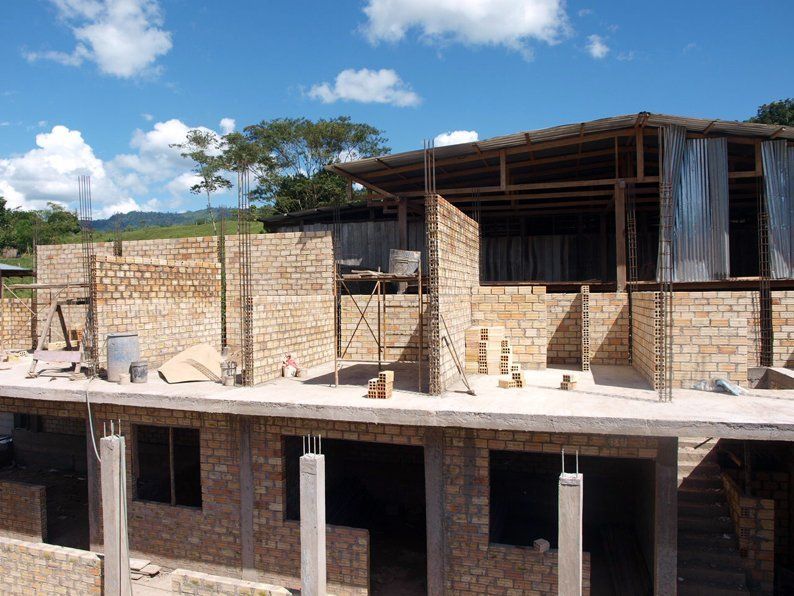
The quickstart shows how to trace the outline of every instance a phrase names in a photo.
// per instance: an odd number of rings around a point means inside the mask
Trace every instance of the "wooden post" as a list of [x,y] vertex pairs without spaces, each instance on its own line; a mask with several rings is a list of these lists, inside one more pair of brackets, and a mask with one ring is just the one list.
[[617,292],[621,292],[625,291],[627,278],[626,267],[626,241],[625,218],[625,181],[619,180],[615,186],[614,200],[615,220],[616,279],[617,283]]
[[644,179],[644,133],[642,128],[637,128],[636,133],[636,155],[637,159],[636,162],[637,168],[636,177],[638,182],[642,182]]
[[407,201],[409,200],[403,197],[399,199],[398,208],[398,228],[399,250],[408,250],[408,234]]

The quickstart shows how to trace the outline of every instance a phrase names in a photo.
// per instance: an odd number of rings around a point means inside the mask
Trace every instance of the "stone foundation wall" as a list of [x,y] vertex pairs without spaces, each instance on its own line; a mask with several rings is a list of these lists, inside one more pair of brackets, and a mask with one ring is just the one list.
[[729,509],[739,540],[739,548],[748,576],[749,582],[755,585],[750,586],[754,593],[765,594],[772,594],[774,585],[774,557],[775,553],[774,518],[775,505],[773,500],[747,496],[728,473],[723,473],[722,478]]
[[547,356],[547,326],[546,322],[547,312],[546,302],[548,297],[544,286],[480,286],[472,297],[472,325],[489,325],[505,327],[507,335],[513,348],[514,361],[521,363],[525,369],[545,369]]
[[[382,320],[382,329],[385,334],[387,350],[385,356],[388,361],[408,361],[415,362],[418,358],[419,334],[419,308],[417,294],[385,294],[385,313]],[[359,294],[352,296],[343,294],[341,301],[341,350],[348,348],[344,359],[377,361],[378,357],[377,344],[370,330],[377,335],[378,317],[376,299],[374,297],[366,314],[366,324],[360,321],[361,315],[355,304],[363,311],[370,295]],[[423,346],[423,359],[427,361],[428,336],[429,332],[427,314],[427,296],[425,295],[422,309],[424,325]]]
[[5,594],[75,594],[100,596],[103,592],[103,562],[99,556],[91,552],[45,544],[28,542],[6,538],[0,538],[0,590]]
[[7,480],[0,480],[0,532],[4,537],[41,542],[47,539],[46,488],[42,486]]
[[428,260],[428,292],[430,296],[429,321],[430,330],[429,347],[429,382],[431,394],[440,394],[460,377],[450,350],[441,338],[446,337],[460,357],[465,353],[465,332],[472,324],[472,295],[479,289],[479,224],[437,194],[427,198],[425,207]]
[[[150,369],[154,369],[181,351],[196,344],[207,343],[219,350],[221,337],[220,271],[218,263],[193,261],[173,262],[149,260],[133,257],[96,257],[92,266],[92,283],[96,290],[96,321],[99,346],[103,347],[108,333],[133,331],[138,333],[141,359],[148,361]],[[106,365],[106,349],[101,349],[99,361]]]
[[17,299],[7,296],[0,301],[0,349],[15,350],[28,350],[35,346],[36,338],[36,320],[31,311],[35,311],[35,305],[30,298]]

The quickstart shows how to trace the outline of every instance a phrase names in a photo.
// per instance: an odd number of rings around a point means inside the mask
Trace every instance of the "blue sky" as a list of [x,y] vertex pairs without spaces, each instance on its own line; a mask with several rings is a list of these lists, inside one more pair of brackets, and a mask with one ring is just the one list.
[[31,207],[55,200],[73,206],[78,173],[92,175],[96,216],[138,208],[170,210],[200,209],[203,200],[189,195],[190,165],[168,146],[199,125],[219,132],[280,116],[329,117],[347,115],[383,129],[394,152],[420,147],[423,139],[459,131],[438,140],[466,140],[644,110],[692,116],[745,120],[762,103],[794,95],[793,41],[794,3],[787,1],[564,2],[557,0],[204,1],[200,0],[3,0],[0,20],[0,191],[12,205]]

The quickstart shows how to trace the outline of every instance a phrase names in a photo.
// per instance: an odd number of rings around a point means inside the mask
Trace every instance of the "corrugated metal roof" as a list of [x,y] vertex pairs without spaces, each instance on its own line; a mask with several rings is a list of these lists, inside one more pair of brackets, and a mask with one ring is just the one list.
[[[689,132],[700,133],[705,132],[745,137],[794,139],[794,128],[774,125],[686,117],[640,112],[641,113],[617,116],[585,122],[520,132],[479,141],[435,148],[435,156],[437,160],[476,154],[480,151],[500,150],[527,144],[527,139],[534,144],[566,138],[634,127],[639,121],[644,120],[644,127],[657,127],[669,124],[684,126]],[[405,152],[347,162],[339,165],[342,172],[362,177],[371,172],[423,162],[424,153],[421,149]],[[336,170],[332,164],[329,169]]]

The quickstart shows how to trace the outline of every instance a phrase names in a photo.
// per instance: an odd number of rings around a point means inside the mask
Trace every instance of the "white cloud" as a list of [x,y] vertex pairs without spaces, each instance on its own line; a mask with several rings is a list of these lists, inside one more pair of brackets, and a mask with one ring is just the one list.
[[149,122],[153,121],[154,117],[152,114],[148,113],[142,113],[141,115],[144,120],[148,122]]
[[402,107],[419,105],[421,98],[399,76],[393,69],[372,70],[364,68],[359,70],[349,69],[344,70],[337,75],[333,84],[325,82],[312,86],[308,94],[311,98],[320,100],[324,103],[333,103],[340,100],[367,103],[383,103]]
[[579,17],[585,17],[590,15],[594,13],[595,12],[591,9],[587,8],[584,8],[579,10],[577,14],[578,14]]
[[226,117],[227,118],[222,118],[219,124],[220,128],[220,132],[224,135],[228,134],[234,131],[236,127],[236,123],[235,119]]
[[95,62],[102,73],[122,78],[129,78],[158,72],[155,61],[172,49],[171,33],[163,28],[163,19],[158,0],[50,0],[55,6],[61,19],[70,27],[77,43],[72,52],[56,51],[26,52],[25,57],[31,61],[43,59],[52,60],[67,66],[79,66],[86,61]]
[[553,44],[569,34],[570,30],[564,0],[433,0],[368,0],[363,10],[368,19],[362,29],[371,43],[400,41],[412,30],[416,30],[424,41],[438,43],[460,43],[468,45],[503,46],[522,53],[526,58],[532,54],[528,42],[537,41]]
[[616,56],[619,61],[633,61],[636,57],[636,52],[633,50],[621,52]]
[[434,143],[436,147],[451,145],[470,142],[476,142],[479,138],[477,131],[458,130],[441,133],[434,138]]
[[[8,202],[11,208],[39,209],[45,207],[47,202],[55,202],[75,209],[77,198],[77,177],[84,174],[91,177],[94,218],[104,218],[118,212],[137,210],[174,209],[181,206],[189,194],[189,189],[196,181],[191,162],[180,155],[180,150],[169,145],[183,142],[188,131],[194,128],[210,131],[205,127],[191,127],[177,119],[154,123],[151,130],[134,130],[130,142],[131,152],[115,156],[106,161],[97,156],[80,131],[57,125],[48,132],[38,133],[35,138],[36,147],[22,154],[0,158],[0,193]],[[164,202],[152,195],[167,197]]]
[[595,34],[588,36],[588,42],[586,48],[591,57],[595,59],[603,59],[608,54],[610,50],[601,36]]
[[63,204],[73,203],[76,199],[78,175],[91,175],[93,199],[99,210],[114,202],[131,200],[109,178],[104,162],[96,156],[91,146],[86,143],[79,131],[59,125],[53,127],[51,131],[36,135],[36,148],[25,153],[0,160],[0,186],[11,207],[40,208],[51,202]]

